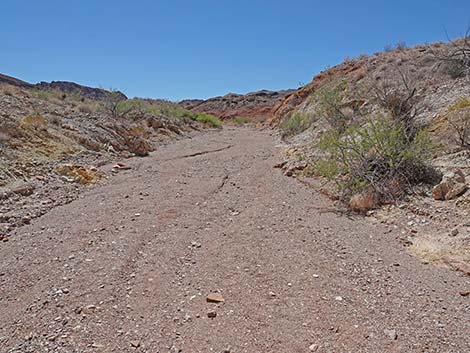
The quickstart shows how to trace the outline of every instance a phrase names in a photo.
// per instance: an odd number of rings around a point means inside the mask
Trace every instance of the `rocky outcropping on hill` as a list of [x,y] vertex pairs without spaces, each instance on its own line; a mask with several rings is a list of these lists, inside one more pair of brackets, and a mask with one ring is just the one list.
[[[77,93],[82,96],[91,99],[97,100],[101,100],[105,99],[107,94],[109,91],[99,88],[94,88],[77,84],[77,83],[65,81],[54,81],[50,82],[41,82],[33,86],[39,89],[44,90],[57,90],[61,91],[65,93]],[[112,92],[118,95],[120,99],[127,99],[126,95],[121,92]]]
[[[78,84],[73,82],[63,81],[41,82],[36,84],[32,84],[4,74],[0,74],[0,84],[6,84],[21,88],[36,89],[46,91],[55,90],[70,94],[75,94],[85,98],[96,100],[104,100],[109,91],[101,88],[95,88]],[[128,98],[121,92],[113,92],[113,95],[123,100]]]
[[28,88],[32,88],[35,86],[31,84],[13,77],[6,75],[0,73],[0,84],[6,84],[18,87]]
[[191,99],[178,102],[181,107],[197,112],[202,112],[212,114],[223,119],[230,119],[239,117],[263,120],[271,118],[273,108],[287,96],[295,90],[271,91],[263,90],[257,92],[249,93],[244,95],[231,93],[224,96],[211,98],[206,100]]

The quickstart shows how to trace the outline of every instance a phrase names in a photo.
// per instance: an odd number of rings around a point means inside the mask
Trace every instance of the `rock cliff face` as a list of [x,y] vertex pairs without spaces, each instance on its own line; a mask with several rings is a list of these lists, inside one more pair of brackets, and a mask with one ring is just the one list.
[[230,119],[239,117],[263,120],[271,118],[273,109],[277,105],[287,96],[295,90],[273,91],[262,90],[257,92],[249,93],[244,95],[231,93],[224,96],[212,98],[205,100],[184,100],[179,103],[182,107],[193,111],[209,113],[224,119]]

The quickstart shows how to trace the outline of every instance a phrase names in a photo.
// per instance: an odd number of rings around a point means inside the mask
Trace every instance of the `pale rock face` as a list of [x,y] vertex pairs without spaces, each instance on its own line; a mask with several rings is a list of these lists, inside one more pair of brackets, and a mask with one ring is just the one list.
[[464,193],[467,189],[467,187],[464,173],[459,168],[458,170],[452,171],[445,173],[441,182],[433,188],[432,194],[434,199],[439,200],[451,200],[456,198]]

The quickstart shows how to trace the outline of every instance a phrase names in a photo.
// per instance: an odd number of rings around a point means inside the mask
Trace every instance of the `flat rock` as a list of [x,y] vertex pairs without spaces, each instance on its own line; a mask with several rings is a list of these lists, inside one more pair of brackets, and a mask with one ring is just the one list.
[[225,300],[221,294],[219,293],[211,293],[206,297],[207,302],[218,303],[225,302]]
[[137,348],[140,346],[140,342],[138,341],[134,341],[136,340],[132,341],[131,340],[130,344],[132,347]]
[[392,330],[386,329],[383,331],[386,336],[393,340],[396,340],[398,338],[398,334],[397,334],[396,330]]

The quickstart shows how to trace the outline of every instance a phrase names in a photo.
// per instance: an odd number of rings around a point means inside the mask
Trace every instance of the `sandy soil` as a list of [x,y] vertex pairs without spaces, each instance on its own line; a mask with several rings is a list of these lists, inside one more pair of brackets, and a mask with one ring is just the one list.
[[[129,160],[132,170],[121,172],[101,185],[88,190],[72,203],[58,207],[22,228],[7,242],[0,243],[0,352],[392,352],[468,352],[470,348],[470,296],[470,279],[460,273],[424,264],[405,250],[399,239],[400,232],[358,217],[348,217],[335,213],[330,201],[303,184],[273,168],[279,157],[275,139],[266,132],[243,128],[225,128],[223,132],[212,132],[160,148],[148,158]],[[207,303],[207,295],[219,291],[225,302]]]

